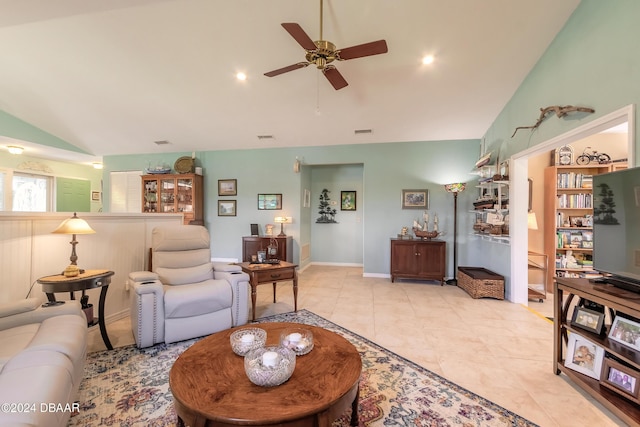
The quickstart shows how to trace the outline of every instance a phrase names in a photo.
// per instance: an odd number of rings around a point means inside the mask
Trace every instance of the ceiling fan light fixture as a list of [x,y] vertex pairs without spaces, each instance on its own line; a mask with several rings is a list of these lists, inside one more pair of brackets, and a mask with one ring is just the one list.
[[429,65],[433,63],[435,59],[433,55],[427,55],[422,58],[422,63],[425,65]]

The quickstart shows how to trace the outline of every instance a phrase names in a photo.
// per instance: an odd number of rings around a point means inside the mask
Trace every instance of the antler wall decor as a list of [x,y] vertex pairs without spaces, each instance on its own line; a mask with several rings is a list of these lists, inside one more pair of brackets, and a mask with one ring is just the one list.
[[531,126],[525,126],[517,127],[511,137],[512,139],[519,129],[535,129],[546,119],[550,112],[555,112],[558,118],[562,118],[571,112],[579,112],[594,113],[595,111],[594,109],[586,107],[578,107],[569,105],[567,106],[551,106],[544,108],[540,109],[541,113],[539,118],[535,124]]

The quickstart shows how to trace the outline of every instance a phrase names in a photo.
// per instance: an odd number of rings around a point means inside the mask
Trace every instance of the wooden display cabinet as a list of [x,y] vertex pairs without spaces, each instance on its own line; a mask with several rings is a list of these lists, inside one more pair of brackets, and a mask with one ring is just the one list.
[[438,240],[399,239],[391,238],[391,263],[390,270],[392,283],[397,278],[401,278],[427,280],[439,280],[443,286],[446,266],[446,241]]
[[[567,348],[568,334],[575,333],[605,350],[605,357],[612,357],[622,362],[640,374],[640,352],[627,346],[618,343],[603,336],[572,325],[570,309],[575,306],[576,299],[585,299],[603,305],[607,312],[640,318],[640,294],[632,292],[603,283],[593,283],[586,279],[578,279],[558,277],[554,288],[554,341],[553,370],[556,375],[563,373],[578,386],[587,392],[605,407],[629,425],[640,426],[640,405],[604,386],[597,380],[581,373],[564,366]],[[607,332],[611,325],[607,325]]]
[[268,246],[269,246],[272,238],[276,241],[278,246],[277,251],[277,259],[292,263],[292,236],[286,236],[282,237],[276,236],[244,236],[242,245],[243,255],[243,262],[251,262],[251,255],[257,255],[258,250],[262,250],[266,251]]
[[195,174],[151,174],[142,176],[142,213],[182,213],[184,217],[184,224],[199,225],[204,225],[203,206],[203,176]]

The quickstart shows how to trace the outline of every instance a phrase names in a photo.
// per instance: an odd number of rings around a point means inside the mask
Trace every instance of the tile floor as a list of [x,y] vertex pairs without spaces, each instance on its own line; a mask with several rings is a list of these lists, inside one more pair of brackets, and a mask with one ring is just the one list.
[[[472,299],[462,289],[448,285],[442,286],[434,282],[392,281],[378,278],[362,278],[362,268],[323,266],[311,266],[299,274],[298,309],[305,308],[373,341],[418,364],[544,427],[561,426],[621,426],[625,425],[562,375],[556,376],[552,371],[553,328],[546,316],[553,316],[553,302],[550,298],[541,303],[531,301],[529,307],[492,299]],[[272,286],[258,287],[257,317],[294,310],[291,283],[282,283],[277,286],[277,304],[272,302]],[[108,325],[109,336],[115,348],[133,343],[129,317]],[[90,330],[89,352],[105,349],[98,328]]]

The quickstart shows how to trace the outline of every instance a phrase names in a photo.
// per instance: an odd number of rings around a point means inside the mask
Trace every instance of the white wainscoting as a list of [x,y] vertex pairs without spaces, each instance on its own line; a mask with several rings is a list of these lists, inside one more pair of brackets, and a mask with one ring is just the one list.
[[[67,213],[10,213],[2,212],[0,216],[0,268],[2,272],[2,279],[0,283],[0,304],[23,299],[29,295],[38,297],[46,302],[46,297],[37,281],[38,278],[60,273],[70,262],[71,247],[70,243],[72,236],[51,233],[65,219],[72,215]],[[122,313],[127,312],[129,305],[129,293],[125,286],[129,272],[143,270],[148,266],[148,255],[151,239],[151,232],[157,225],[182,223],[182,214],[129,214],[83,213],[79,216],[87,221],[97,233],[77,236],[78,244],[76,248],[78,267],[85,269],[105,269],[114,271],[105,304],[105,315],[108,319],[122,317]],[[87,292],[90,303],[94,304],[94,314],[97,315],[100,290],[96,289]],[[62,300],[69,299],[69,294],[57,293],[56,298]]]

